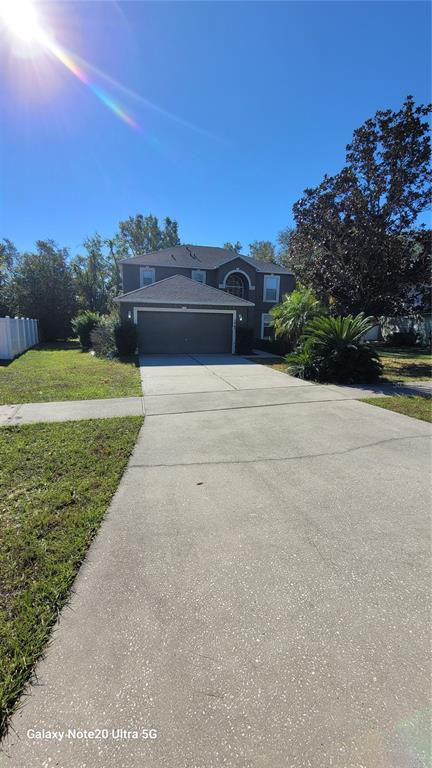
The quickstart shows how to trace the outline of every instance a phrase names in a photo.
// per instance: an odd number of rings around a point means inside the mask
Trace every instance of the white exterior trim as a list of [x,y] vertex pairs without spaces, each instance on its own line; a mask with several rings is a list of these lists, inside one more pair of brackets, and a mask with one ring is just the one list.
[[236,310],[216,310],[190,309],[186,307],[169,309],[158,307],[153,308],[149,307],[134,307],[133,314],[134,312],[134,322],[136,326],[138,323],[138,312],[144,312],[148,311],[155,312],[180,312],[189,313],[232,314],[232,348],[231,353],[235,354],[236,330]]
[[[196,269],[191,271],[192,279],[199,283],[204,284],[206,284],[206,270],[200,269]],[[193,276],[197,274],[197,273],[202,274],[204,278],[201,282],[201,280],[197,280],[196,277]]]
[[264,328],[265,318],[267,318],[271,317],[271,314],[269,313],[261,313],[261,338],[263,341],[266,337],[264,335]]
[[[266,273],[263,277],[263,303],[274,304],[279,302],[280,292],[280,275],[272,273]],[[277,290],[276,299],[270,301],[266,299],[266,279],[269,277],[277,279]]]
[[[177,299],[179,300],[169,300],[155,299],[151,300],[143,298],[141,299],[138,298],[132,299],[124,299],[124,303],[140,303],[160,305],[182,305],[186,304],[190,306],[194,305],[199,306],[207,305],[212,306],[218,306],[210,301],[193,301]],[[235,306],[241,309],[247,308],[249,306],[255,306],[254,303],[244,300],[245,304],[237,304],[238,298],[233,295],[234,302],[227,301],[220,306]],[[228,312],[233,310],[224,310]],[[224,311],[222,310],[213,310],[216,311]]]
[[248,274],[244,271],[241,269],[237,268],[232,270],[225,275],[223,282],[219,284],[219,288],[220,288],[224,289],[226,286],[226,282],[229,276],[233,274],[238,273],[242,274],[247,279],[249,287],[249,289],[253,290],[255,289],[255,285],[253,285]]
[[140,266],[140,288],[147,287],[145,286],[150,284],[143,285],[142,278],[143,272],[151,272],[153,277],[152,282],[151,284],[155,283],[155,268],[150,266]]

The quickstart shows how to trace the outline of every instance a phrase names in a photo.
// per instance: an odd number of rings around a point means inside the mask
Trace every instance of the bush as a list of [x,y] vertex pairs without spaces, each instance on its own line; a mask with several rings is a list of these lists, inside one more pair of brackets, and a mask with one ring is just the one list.
[[99,357],[103,357],[112,358],[116,356],[117,352],[115,337],[115,330],[116,322],[110,317],[102,318],[100,322],[90,333],[91,345],[95,353]]
[[238,326],[236,332],[236,352],[239,354],[247,354],[251,353],[253,346],[254,336],[254,332],[253,328],[249,328],[241,326]]
[[97,313],[90,311],[84,311],[75,317],[72,321],[72,329],[79,338],[80,344],[83,350],[89,349],[91,345],[91,333],[98,325],[101,321],[101,316]]
[[378,353],[374,347],[362,341],[362,337],[371,327],[373,320],[360,314],[356,316],[338,317],[319,317],[308,324],[302,337],[300,349],[286,357],[289,372],[302,378],[324,382],[334,382],[343,384],[366,383],[376,382],[382,372],[382,368]]
[[413,330],[402,332],[394,332],[387,336],[386,340],[386,344],[393,347],[410,347],[414,346],[418,344],[420,339],[418,334]]
[[117,351],[120,356],[128,356],[134,354],[137,346],[137,328],[131,320],[117,323],[114,328],[114,334]]

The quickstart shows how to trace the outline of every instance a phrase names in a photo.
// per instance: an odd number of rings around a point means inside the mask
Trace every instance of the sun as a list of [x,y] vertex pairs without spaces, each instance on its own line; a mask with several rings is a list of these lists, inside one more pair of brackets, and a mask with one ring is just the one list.
[[36,9],[33,3],[28,0],[0,0],[0,18],[11,33],[25,43],[43,43],[45,39],[45,34],[41,28]]

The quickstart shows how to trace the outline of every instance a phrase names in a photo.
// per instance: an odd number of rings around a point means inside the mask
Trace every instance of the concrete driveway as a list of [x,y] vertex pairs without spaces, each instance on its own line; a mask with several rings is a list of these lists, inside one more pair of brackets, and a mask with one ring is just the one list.
[[[140,360],[143,386],[145,396],[190,393],[199,393],[244,390],[253,390],[263,388],[285,388],[290,385],[299,385],[299,380],[292,377],[281,376],[279,372],[255,363],[243,357],[228,355],[181,355],[177,356],[158,355],[154,356],[142,356]],[[311,386],[305,382],[300,382],[301,386]]]
[[[430,430],[427,424],[350,399],[336,388],[313,386],[237,359],[199,357],[166,364],[155,358],[143,360],[146,418],[136,449],[104,523],[77,580],[69,611],[65,609],[46,658],[38,667],[39,686],[32,688],[0,758],[0,766],[60,766],[64,768],[328,768],[425,768],[429,737],[430,529]],[[67,735],[69,729],[108,729],[100,740]],[[66,733],[63,739],[32,739],[33,728]],[[157,739],[141,739],[141,729],[156,728]],[[138,732],[138,738],[120,734],[115,728]]]

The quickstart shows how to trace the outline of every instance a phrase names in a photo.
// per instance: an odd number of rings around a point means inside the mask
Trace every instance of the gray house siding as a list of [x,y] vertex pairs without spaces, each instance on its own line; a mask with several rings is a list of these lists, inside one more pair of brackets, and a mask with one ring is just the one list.
[[[255,296],[252,300],[255,304],[255,317],[254,322],[255,338],[261,338],[261,326],[262,314],[268,314],[271,308],[276,304],[263,301],[264,292],[264,278],[265,274],[256,272],[256,283]],[[293,275],[287,274],[285,275],[280,275],[279,296],[279,303],[286,293],[291,293],[295,286],[295,279]],[[269,264],[269,270],[267,274],[271,274],[271,264]]]
[[[123,293],[125,293],[140,288],[140,269],[143,265],[138,266],[126,264],[122,266],[123,279],[122,277],[123,287]],[[155,267],[155,282],[177,274],[178,274],[191,278],[191,270],[186,268],[164,267]]]

